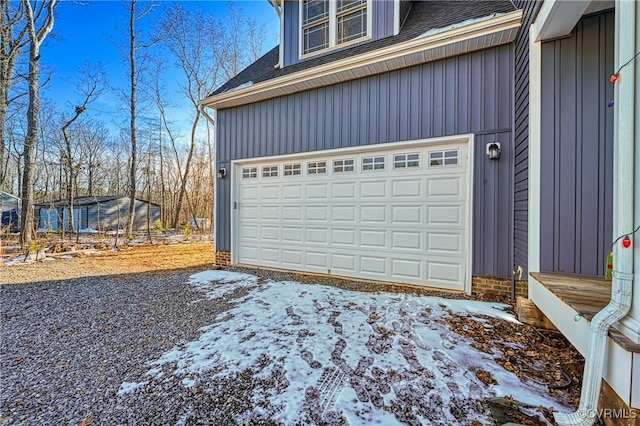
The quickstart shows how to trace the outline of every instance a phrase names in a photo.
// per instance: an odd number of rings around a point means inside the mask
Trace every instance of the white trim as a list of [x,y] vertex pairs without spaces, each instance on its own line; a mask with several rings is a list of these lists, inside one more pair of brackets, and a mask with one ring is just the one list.
[[[530,29],[529,54],[529,121],[528,160],[528,271],[533,272],[540,272],[540,232],[541,196],[540,192],[541,164],[541,76],[541,42],[536,42],[533,37],[534,30],[533,25]],[[531,299],[531,288],[529,294]]]
[[[244,104],[261,99],[266,99],[330,84],[326,80],[331,77],[331,84],[378,73],[406,67],[493,46],[509,43],[513,41],[521,24],[522,9],[513,12],[432,35],[411,40],[300,71],[234,90],[227,91],[201,100],[200,104],[218,109]],[[424,58],[413,58],[409,56],[423,53]],[[334,76],[339,73],[346,74],[338,78]],[[428,55],[424,52],[432,50],[432,54]],[[458,48],[453,48],[457,44],[461,44]]]
[[372,35],[372,27],[371,29],[372,20],[371,16],[373,12],[372,4],[373,0],[366,0],[366,7],[365,5],[367,24],[367,31],[365,35],[356,39],[341,43],[337,43],[337,1],[329,1],[328,21],[329,37],[328,47],[304,54],[304,28],[303,16],[304,0],[298,0],[299,10],[299,15],[298,28],[299,32],[298,49],[298,59],[302,60],[328,53],[334,50],[340,49],[351,45],[360,43],[371,39]]
[[545,0],[542,5],[533,25],[535,29],[531,34],[532,40],[537,41],[565,36],[571,33],[572,30],[591,4],[591,1],[583,0],[576,1],[556,0]]
[[400,30],[400,0],[394,0],[394,22],[393,35],[395,36],[399,34]]
[[[462,134],[462,135],[397,142],[315,151],[293,154],[232,160],[230,178],[231,176],[230,213],[230,232],[231,264],[238,264],[236,233],[236,216],[240,210],[234,208],[234,204],[237,200],[243,165],[250,163],[268,162],[273,163],[286,159],[292,161],[308,159],[323,156],[342,155],[346,156],[361,153],[366,153],[378,151],[385,152],[391,149],[413,148],[418,146],[467,143],[467,192],[468,206],[466,213],[465,222],[467,226],[467,248],[464,292],[471,295],[472,287],[473,234],[473,195],[474,149],[475,139],[474,134]],[[354,168],[358,166],[358,161],[354,161]]]

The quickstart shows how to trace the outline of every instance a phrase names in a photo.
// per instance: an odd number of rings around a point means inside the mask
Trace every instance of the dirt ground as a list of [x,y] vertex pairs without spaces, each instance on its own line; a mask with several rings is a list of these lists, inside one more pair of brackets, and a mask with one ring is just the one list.
[[108,251],[85,254],[83,250],[72,254],[72,259],[64,256],[48,257],[47,260],[9,266],[0,263],[0,284],[16,284],[75,278],[89,276],[112,275],[145,272],[157,272],[170,273],[175,270],[191,268],[210,268],[214,262],[213,242],[191,242],[122,248],[118,251]]

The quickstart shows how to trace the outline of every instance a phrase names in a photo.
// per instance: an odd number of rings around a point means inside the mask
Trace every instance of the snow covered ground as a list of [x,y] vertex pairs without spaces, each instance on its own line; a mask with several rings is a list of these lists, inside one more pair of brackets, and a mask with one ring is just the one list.
[[[240,374],[252,374],[255,383],[263,383],[266,377],[276,377],[277,387],[254,386],[252,410],[238,415],[237,422],[241,423],[257,417],[268,418],[287,425],[320,423],[362,425],[378,424],[389,425],[409,423],[430,424],[491,424],[488,411],[482,402],[486,398],[509,395],[520,402],[559,409],[567,408],[546,394],[544,386],[533,383],[522,383],[516,375],[504,369],[495,362],[500,352],[490,355],[473,348],[469,340],[453,332],[447,324],[447,317],[457,315],[486,324],[486,316],[517,323],[501,304],[389,293],[376,294],[349,291],[329,286],[304,284],[297,282],[260,282],[254,275],[223,271],[207,271],[191,276],[191,283],[213,300],[229,294],[239,286],[252,288],[248,295],[236,299],[234,308],[211,320],[211,325],[202,328],[199,339],[173,348],[158,359],[149,361],[150,368],[143,381],[122,383],[119,394],[124,400],[132,392],[144,392],[147,382],[164,380],[167,374],[177,376],[185,388],[200,387],[206,391],[208,378],[223,378]],[[484,377],[488,374],[498,383],[487,385],[476,376],[477,371]]]

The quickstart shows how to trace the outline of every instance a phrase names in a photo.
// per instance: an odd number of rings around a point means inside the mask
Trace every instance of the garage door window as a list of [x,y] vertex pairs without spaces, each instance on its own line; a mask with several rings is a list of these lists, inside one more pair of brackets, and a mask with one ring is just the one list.
[[333,165],[333,172],[335,173],[348,172],[353,172],[354,170],[354,159],[341,159],[339,160],[334,160]]
[[262,169],[262,177],[277,177],[278,175],[278,166],[263,166]]
[[242,171],[242,178],[244,179],[253,178],[257,178],[257,169],[256,167],[252,167],[250,168],[243,168]]
[[284,175],[286,176],[290,176],[301,175],[301,164],[288,164],[284,166]]
[[308,165],[308,174],[326,174],[326,162],[322,161],[324,162],[309,162]]
[[445,166],[449,166],[458,165],[459,154],[458,150],[445,150],[441,151],[429,151],[429,167]]
[[375,170],[384,170],[385,166],[385,156],[377,156],[375,157],[364,157],[362,160],[362,171]]
[[398,169],[407,168],[419,167],[419,153],[409,153],[407,154],[394,154],[394,168]]

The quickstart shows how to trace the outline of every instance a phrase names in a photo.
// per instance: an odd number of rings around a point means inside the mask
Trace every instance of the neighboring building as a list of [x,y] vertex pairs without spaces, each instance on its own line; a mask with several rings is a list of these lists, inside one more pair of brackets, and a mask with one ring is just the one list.
[[[216,183],[215,241],[219,264],[239,263],[351,277],[407,283],[469,292],[494,287],[508,295],[511,288],[514,249],[513,214],[514,43],[523,15],[510,1],[364,1],[344,2],[280,1],[276,6],[282,21],[282,43],[200,103],[216,110],[217,169],[229,172]],[[500,159],[490,159],[487,152],[489,146],[501,149]]]
[[[89,229],[100,231],[114,230],[125,228],[128,220],[129,202],[129,197],[106,196],[84,196],[75,198],[73,208],[75,231]],[[64,223],[64,230],[69,230],[69,210],[67,200],[59,200],[51,203],[43,203],[35,205],[35,221],[38,225],[39,229],[53,231],[61,230]],[[151,226],[155,226],[155,222],[161,219],[161,207],[157,204],[137,199],[135,207],[135,214],[134,229],[146,229],[148,221],[148,213]]]
[[3,191],[1,193],[1,222],[2,227],[7,227],[13,230],[19,229],[20,219],[20,208],[21,202],[20,198],[10,194]]

